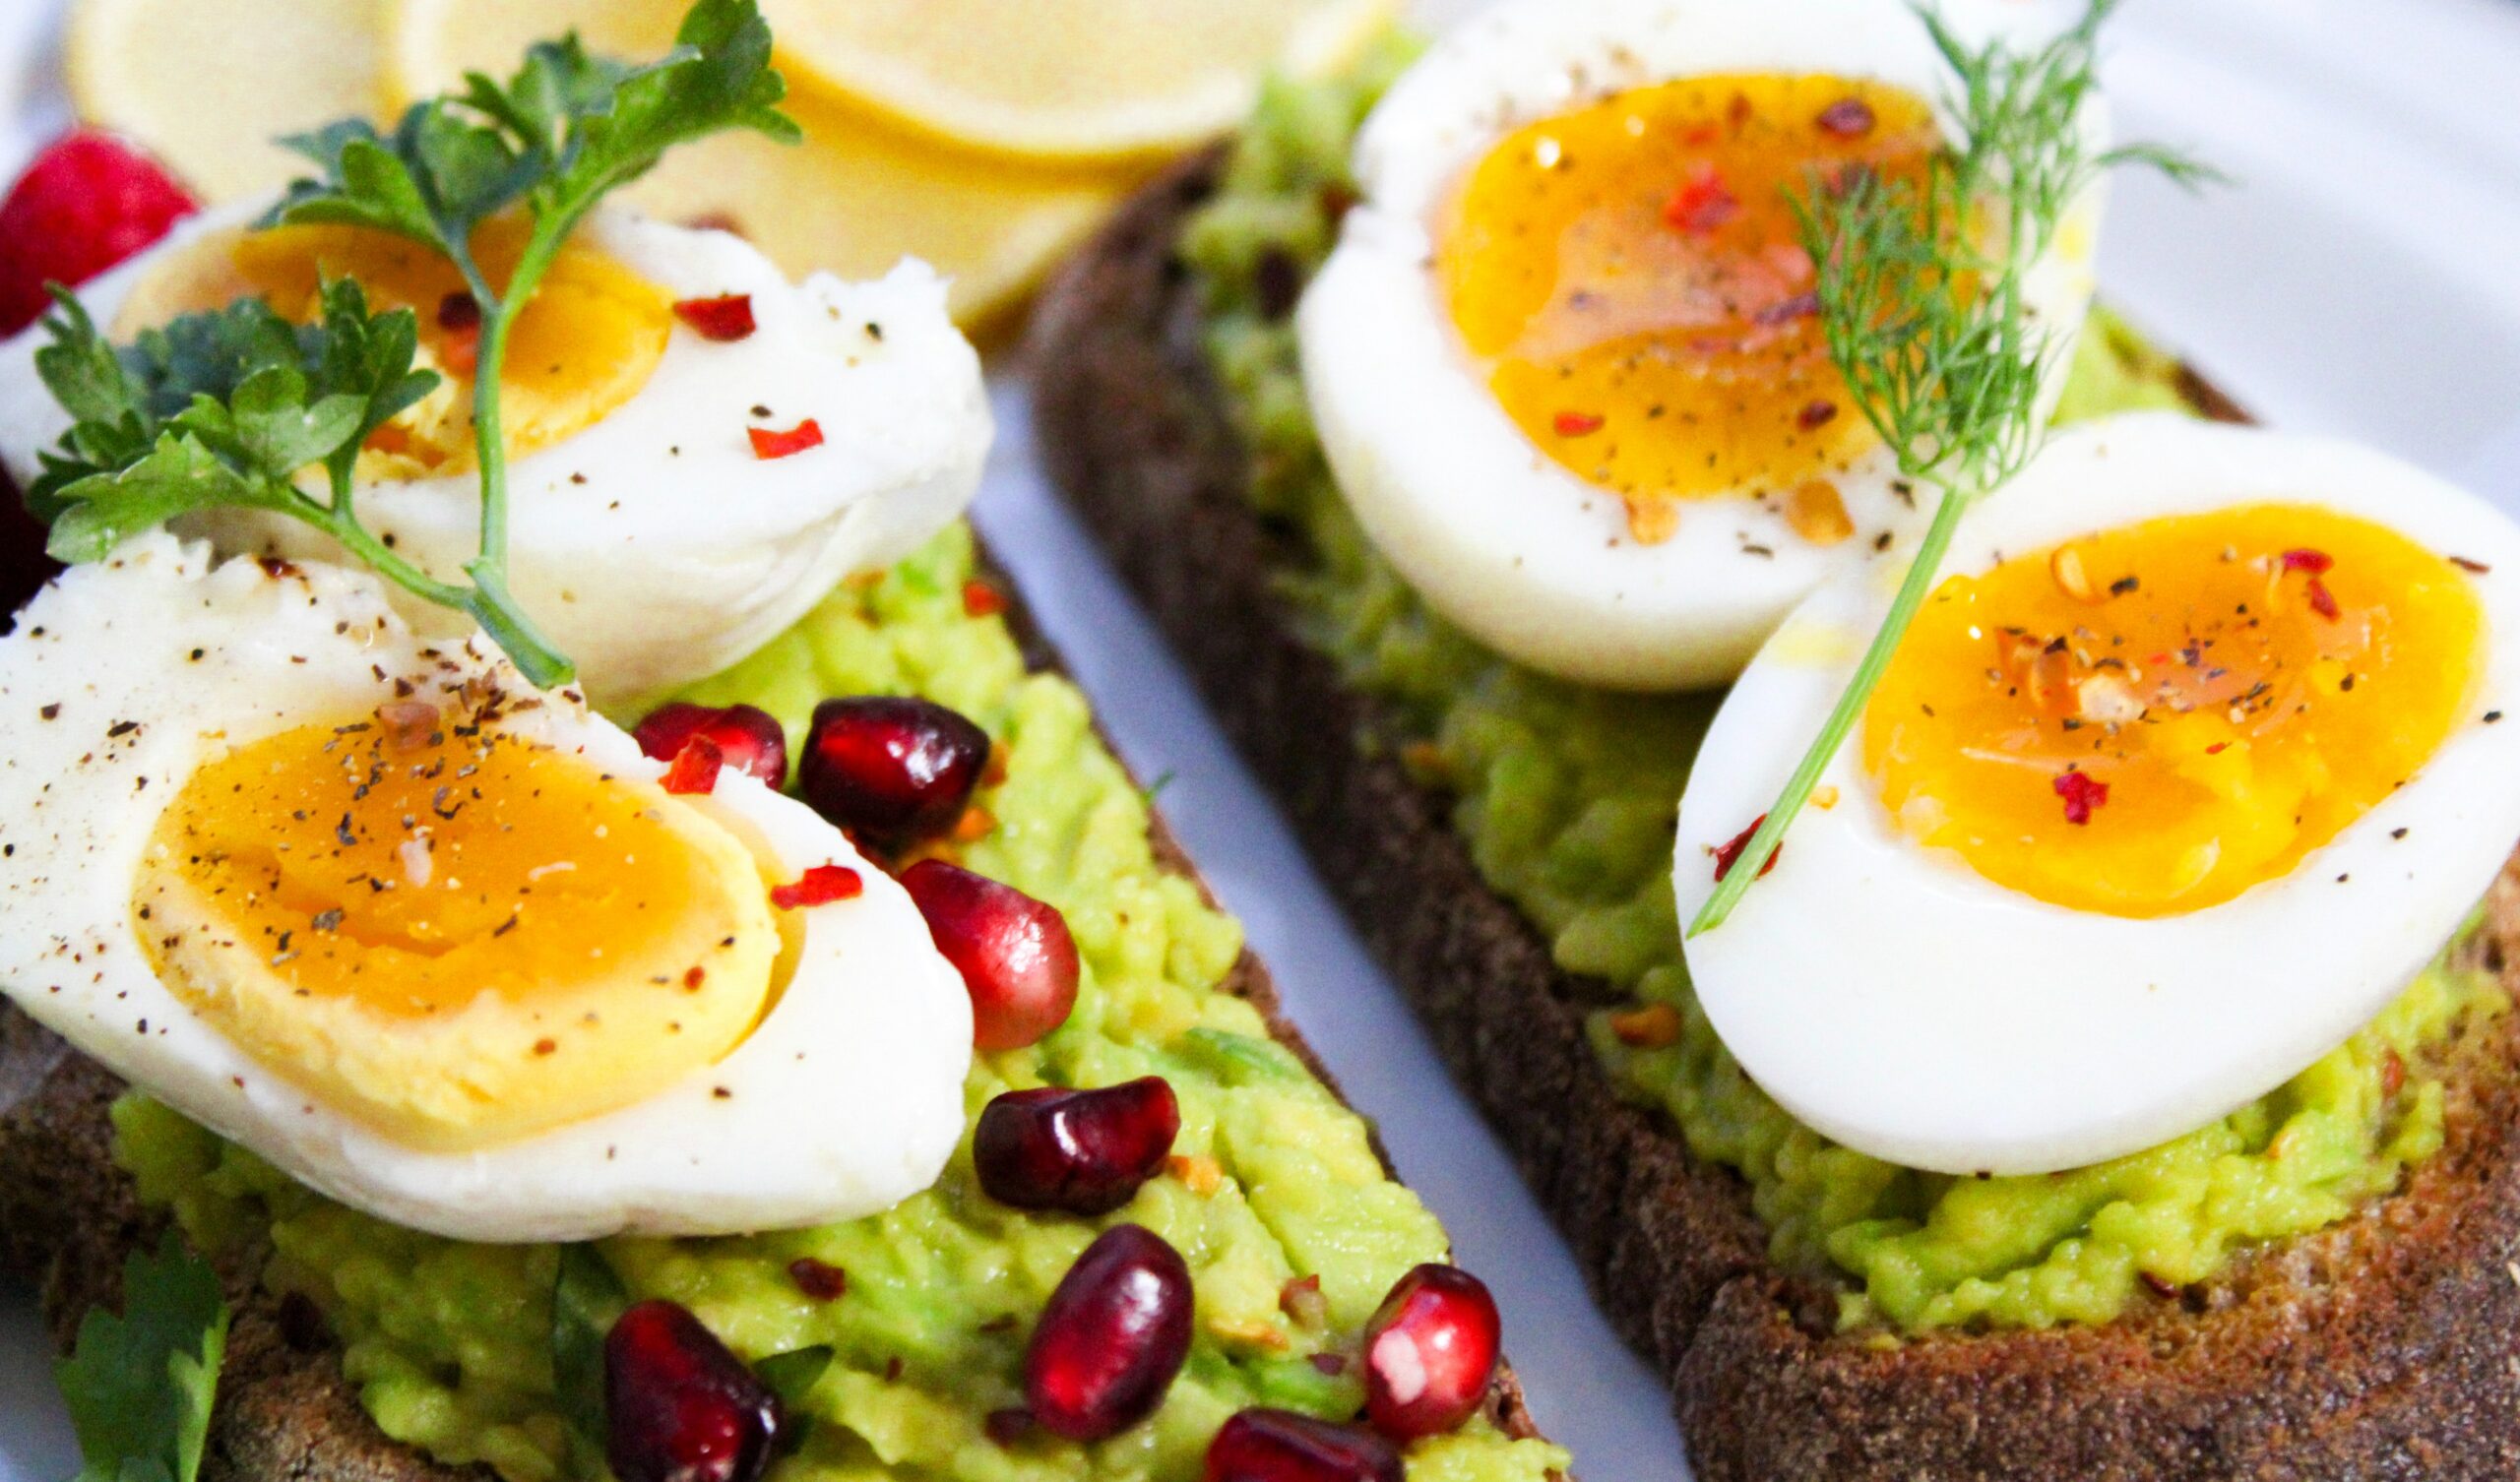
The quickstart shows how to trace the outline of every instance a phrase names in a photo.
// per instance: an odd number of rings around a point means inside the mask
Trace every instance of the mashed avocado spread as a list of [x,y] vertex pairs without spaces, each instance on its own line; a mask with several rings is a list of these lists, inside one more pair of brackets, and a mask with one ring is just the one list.
[[[1354,131],[1411,48],[1395,42],[1369,66],[1336,85],[1274,87],[1235,149],[1223,190],[1190,226],[1184,250],[1207,294],[1209,353],[1255,462],[1254,503],[1304,534],[1312,560],[1281,577],[1310,640],[1341,662],[1349,682],[1390,701],[1410,734],[1376,739],[1455,796],[1454,822],[1485,879],[1545,934],[1562,968],[1608,980],[1633,1003],[1594,1017],[1591,1038],[1621,1093],[1669,1114],[1696,1155],[1744,1174],[1780,1266],[1839,1281],[1842,1326],[1912,1331],[1958,1326],[2029,1328],[2114,1319],[2141,1284],[2170,1289],[2210,1278],[2239,1247],[2331,1225],[2441,1145],[2443,1095],[2436,1053],[2467,1017],[2503,1008],[2494,980],[2448,953],[2369,1026],[2284,1086],[2218,1123],[2144,1153],[2062,1175],[1969,1180],[1904,1169],[1833,1144],[1792,1119],[1743,1076],[1695,1006],[1681,958],[1669,869],[1676,802],[1717,697],[1638,697],[1577,687],[1512,665],[1438,619],[1376,554],[1332,483],[1306,411],[1285,284],[1309,275],[1331,248]],[[2059,417],[2183,406],[2173,363],[2105,314],[2085,334]]]
[[[1030,673],[1004,622],[965,595],[975,570],[971,533],[960,525],[879,579],[850,585],[768,648],[690,694],[712,705],[750,701],[777,713],[798,739],[814,702],[832,694],[917,693],[958,709],[992,733],[1005,776],[979,800],[995,824],[962,855],[972,867],[1049,900],[1065,912],[1087,968],[1075,1015],[1038,1047],[980,1058],[966,1087],[970,1112],[1012,1086],[1105,1084],[1157,1073],[1176,1088],[1184,1122],[1172,1170],[1104,1221],[1026,1214],[991,1203],[976,1188],[967,1140],[938,1186],[881,1215],[834,1227],[751,1238],[608,1241],[600,1251],[635,1296],[680,1300],[748,1360],[828,1344],[837,1356],[800,1408],[812,1418],[801,1452],[779,1464],[773,1482],[948,1478],[968,1482],[1195,1478],[1212,1436],[1233,1410],[1258,1402],[1346,1419],[1362,1405],[1355,1371],[1316,1357],[1352,1357],[1356,1333],[1392,1283],[1412,1265],[1443,1257],[1445,1234],[1413,1194],[1384,1176],[1363,1124],[1272,1038],[1252,1006],[1218,990],[1242,949],[1239,928],[1155,861],[1148,803],[1095,734],[1086,701],[1064,680]],[[121,1156],[151,1203],[171,1205],[196,1242],[213,1251],[270,1240],[269,1283],[313,1298],[345,1345],[345,1368],[382,1429],[449,1463],[487,1462],[511,1482],[602,1476],[599,1447],[570,1431],[552,1391],[551,1313],[556,1248],[464,1245],[393,1227],[332,1204],[144,1096],[117,1105]],[[1003,1446],[986,1434],[990,1412],[1022,1404],[1021,1358],[1035,1316],[1102,1223],[1146,1224],[1181,1250],[1195,1276],[1198,1329],[1189,1363],[1153,1421],[1091,1448],[1035,1433]],[[1480,1421],[1409,1451],[1412,1482],[1536,1482],[1568,1462],[1554,1446],[1510,1441]],[[1281,1308],[1288,1283],[1317,1274],[1327,1320],[1308,1328]],[[816,1301],[788,1270],[806,1257],[846,1272],[845,1295]]]

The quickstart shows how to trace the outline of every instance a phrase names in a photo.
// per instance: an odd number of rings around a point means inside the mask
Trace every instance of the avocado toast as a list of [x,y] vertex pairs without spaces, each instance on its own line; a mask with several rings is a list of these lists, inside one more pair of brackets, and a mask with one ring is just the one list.
[[[1733,1067],[1690,1003],[1657,850],[1710,703],[1590,694],[1516,669],[1424,611],[1345,511],[1311,430],[1288,321],[1356,189],[1347,171],[1348,141],[1377,83],[1355,93],[1281,93],[1239,143],[1155,187],[1062,280],[1036,325],[1040,440],[1056,476],[1174,641],[1236,740],[1279,794],[1322,868],[1559,1220],[1622,1333],[1668,1372],[1696,1467],[1705,1478],[2499,1476],[2515,1463],[2508,1334],[2520,1288],[2504,1270],[2515,1193],[2505,1145],[2512,1047],[2500,990],[2472,984],[2429,1014],[2376,1025],[2415,1054],[2362,1037],[2320,1069],[2356,1120],[2419,1080],[2438,1085],[2439,1132],[2362,1165],[2380,1176],[2287,1238],[2237,1243],[2193,1280],[2099,1260],[2081,1225],[2121,1192],[2068,1209],[2056,1236],[1970,1280],[1897,1290],[1886,1266],[1832,1259],[1831,1233],[1888,1206],[1910,1232],[1926,1212],[1912,1188],[1866,1209],[1861,1181],[1878,1167],[1796,1128]],[[2063,414],[2176,405],[2227,418],[2236,407],[2113,327],[2088,335]],[[2468,955],[2496,973],[2512,897],[2504,885]],[[1999,1180],[1981,1217],[2017,1218],[2021,1180]]]

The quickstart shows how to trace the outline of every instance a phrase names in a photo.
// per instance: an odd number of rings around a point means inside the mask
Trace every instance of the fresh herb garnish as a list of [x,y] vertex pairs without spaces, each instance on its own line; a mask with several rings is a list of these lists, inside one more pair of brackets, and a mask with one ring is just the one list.
[[[637,69],[590,55],[575,37],[536,45],[508,84],[471,73],[462,92],[414,104],[389,134],[351,120],[286,142],[319,165],[319,177],[298,181],[261,224],[350,224],[403,236],[443,254],[459,270],[481,315],[472,410],[481,493],[478,554],[464,567],[469,583],[440,582],[395,556],[357,522],[348,476],[367,435],[435,387],[435,375],[412,369],[417,325],[409,310],[371,316],[354,284],[327,284],[320,324],[296,329],[254,300],[181,319],[118,353],[66,294],[38,362],[47,385],[76,420],[29,503],[55,525],[50,547],[60,560],[94,560],[124,535],[189,510],[245,504],[308,522],[415,595],[468,613],[538,687],[566,683],[574,669],[538,633],[508,589],[507,459],[501,419],[501,373],[512,326],[570,233],[607,193],[645,174],[671,147],[735,128],[792,143],[802,132],[777,105],[786,93],[755,0],[699,0],[683,22],[674,50]],[[511,209],[523,211],[530,231],[505,282],[492,284],[473,254],[474,229]],[[327,499],[296,490],[293,479],[320,463],[327,474]]]
[[77,1482],[194,1482],[200,1469],[230,1318],[217,1273],[170,1232],[156,1256],[137,1250],[126,1260],[122,1316],[94,1309],[84,1318],[72,1356],[56,1365],[56,1381],[66,1401],[85,1462]]
[[556,1395],[563,1414],[579,1433],[600,1444],[605,1435],[605,1341],[610,1329],[630,1304],[628,1292],[604,1257],[591,1244],[562,1245],[552,1298],[551,1349]]
[[[2144,144],[2094,154],[2081,129],[2081,113],[2097,89],[2097,33],[2119,0],[2092,0],[2078,23],[2036,51],[1970,45],[1926,3],[1918,13],[1959,80],[1945,105],[1957,119],[1957,139],[1933,155],[1922,186],[1858,169],[1820,182],[1795,202],[1805,247],[1816,265],[1822,328],[1832,358],[1858,403],[1895,458],[1901,478],[1936,493],[1936,509],[1878,632],[1818,736],[1739,853],[1747,859],[1768,860],[1849,735],[1941,567],[1963,513],[2021,470],[2044,442],[2040,391],[2056,366],[2061,340],[2031,322],[2024,295],[2028,273],[2052,243],[2069,208],[2098,175],[2118,164],[2148,164],[2186,184],[2208,179],[2211,172],[2174,152]],[[1763,870],[1728,871],[1688,928],[1691,937],[1720,925]]]

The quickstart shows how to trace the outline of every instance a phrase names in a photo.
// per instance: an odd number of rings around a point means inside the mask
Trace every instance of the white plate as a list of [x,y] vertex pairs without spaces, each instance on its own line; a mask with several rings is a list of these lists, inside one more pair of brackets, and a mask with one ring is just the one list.
[[[2120,192],[2103,262],[2110,296],[2192,355],[2245,402],[2280,424],[2360,436],[2466,480],[2520,513],[2520,287],[2507,245],[2520,239],[2520,115],[2508,103],[2509,79],[2520,76],[2520,7],[2505,0],[2132,0],[2115,26],[2109,79],[2126,133],[2187,144],[2240,177],[2237,186],[2193,198],[2136,180]],[[1215,728],[1145,618],[1038,474],[1020,390],[999,388],[1005,433],[978,515],[1141,776],[1171,776],[1163,802],[1182,837],[1277,970],[1292,1011],[1359,1105],[1377,1118],[1402,1170],[1455,1231],[1463,1261],[1494,1285],[1537,1414],[1593,1482],[1675,1478],[1679,1453],[1659,1383],[1608,1336],[1565,1250],[1517,1182],[1510,1160],[1450,1084],[1393,988],[1365,957],[1274,810]],[[66,1425],[43,1378],[42,1341],[23,1293],[0,1294],[0,1482],[55,1482],[77,1470]],[[57,0],[0,5],[0,171],[9,173],[65,120],[55,79]]]

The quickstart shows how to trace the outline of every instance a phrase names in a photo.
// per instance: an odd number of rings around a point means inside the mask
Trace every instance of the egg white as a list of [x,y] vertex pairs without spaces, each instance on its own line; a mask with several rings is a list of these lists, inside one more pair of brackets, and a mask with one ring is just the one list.
[[[1681,503],[1677,533],[1652,546],[1631,539],[1624,501],[1554,463],[1505,413],[1460,340],[1433,274],[1436,216],[1462,177],[1508,132],[1639,87],[1714,72],[1821,73],[1879,80],[1939,101],[1955,79],[1914,12],[1895,0],[1508,0],[1456,28],[1397,83],[1363,127],[1354,160],[1363,199],[1346,217],[1340,242],[1300,303],[1297,320],[1308,402],[1342,492],[1380,550],[1438,612],[1516,661],[1586,684],[1651,690],[1702,687],[1731,678],[1795,602],[1828,575],[1869,557],[1879,536],[1906,537],[1930,517],[1893,489],[1895,463],[1881,450],[1835,479],[1856,533],[1838,546],[1817,547],[1795,532],[1778,500],[1760,501],[1754,488]],[[2097,183],[2072,206],[2054,244],[2026,277],[2028,310],[2058,341],[2057,371],[2046,389],[2051,406],[2089,303],[2102,193]],[[1949,9],[1962,35],[1995,35],[1998,17],[1972,3]],[[2093,149],[2104,147],[2105,111],[2094,101],[2079,121]]]
[[[1947,853],[1920,847],[1889,815],[1855,744],[1843,748],[1821,779],[1839,801],[1801,813],[1769,875],[1752,886],[1725,924],[1685,943],[1686,966],[1712,1024],[1750,1077],[1796,1117],[1837,1142],[1905,1165],[1955,1173],[2048,1172],[2130,1153],[2194,1130],[2279,1085],[2370,1020],[2441,948],[2491,883],[2520,834],[2520,529],[2482,500],[2385,455],[2346,444],[2151,414],[2114,419],[2058,437],[2019,478],[1965,519],[1945,574],[1979,573],[2014,555],[2152,518],[2270,502],[2309,504],[2383,524],[2435,552],[2488,564],[2473,580],[2487,618],[2485,672],[2469,717],[2413,779],[2297,865],[2224,903],[2170,917],[2132,919],[2052,905],[1994,884]],[[1690,920],[1715,887],[1708,853],[1768,809],[1878,626],[1900,572],[1886,563],[1830,581],[1800,606],[1741,676],[1707,736],[1680,808],[1674,884],[1681,920]]]
[[[646,387],[596,424],[510,464],[511,590],[598,696],[612,704],[660,693],[728,666],[794,623],[845,577],[900,559],[969,508],[993,432],[976,354],[946,317],[946,283],[922,264],[908,260],[882,279],[853,284],[820,273],[793,285],[756,249],[728,232],[672,226],[607,207],[582,227],[582,240],[676,300],[749,293],[758,329],[742,341],[712,342],[678,321]],[[363,524],[438,578],[455,581],[477,548],[478,475],[362,483],[355,495]],[[0,465],[24,488],[69,421],[34,372],[34,351],[48,340],[38,326],[0,347]],[[260,550],[312,561],[344,559],[330,538],[285,518],[246,510],[188,517],[181,531],[213,539],[222,554]],[[257,218],[266,202],[189,219],[163,242],[81,288],[79,296],[98,325],[110,325],[128,297],[170,253]],[[757,459],[746,429],[789,430],[811,417],[826,443],[784,460]],[[405,617],[434,635],[461,634],[461,617],[409,598]]]
[[[216,564],[208,547],[157,531],[131,540],[105,563],[73,569],[34,599],[0,645],[0,984],[27,1013],[131,1082],[334,1199],[392,1222],[456,1239],[498,1242],[592,1239],[614,1234],[720,1234],[823,1223],[880,1210],[930,1185],[960,1139],[973,1029],[968,992],[904,891],[812,811],[729,768],[709,797],[685,799],[717,813],[790,878],[825,862],[858,869],[863,895],[800,912],[801,946],[790,981],[750,1036],[720,1061],[629,1107],[478,1152],[430,1152],[397,1142],[324,1105],[202,1019],[157,977],[135,934],[131,892],[158,819],[194,770],[234,745],[393,701],[399,676],[436,685],[478,678],[520,697],[534,692],[487,645],[434,643],[410,632],[369,577],[318,565],[275,576],[251,559]],[[655,778],[662,770],[569,689],[509,712],[500,725],[631,777]]]

